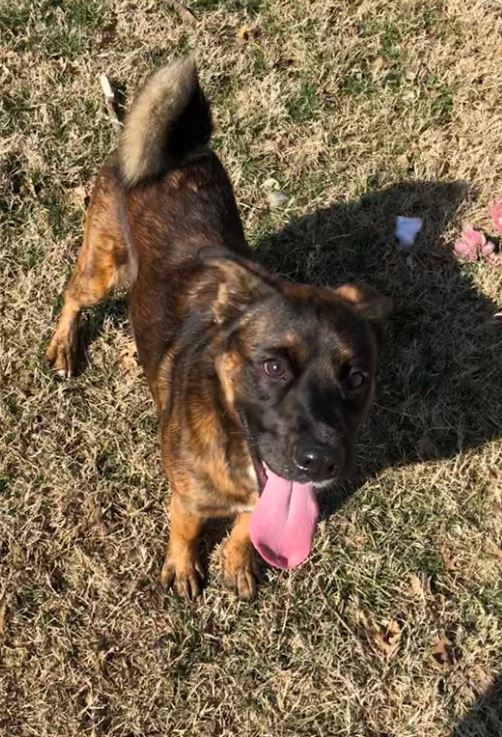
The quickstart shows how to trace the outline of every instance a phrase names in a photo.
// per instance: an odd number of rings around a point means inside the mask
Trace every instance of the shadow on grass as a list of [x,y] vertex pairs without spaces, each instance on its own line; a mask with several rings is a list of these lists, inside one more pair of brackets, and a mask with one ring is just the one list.
[[131,332],[128,323],[128,310],[127,301],[124,294],[120,295],[108,297],[101,303],[94,307],[85,309],[81,316],[79,324],[77,359],[76,375],[84,373],[90,367],[91,363],[89,354],[91,347],[94,342],[102,332],[105,321],[109,322],[115,329],[125,329]]
[[460,722],[455,725],[450,737],[500,737],[502,734],[502,675],[500,675],[492,687],[486,693],[481,696]]
[[[323,500],[324,514],[332,514],[366,480],[386,468],[417,462],[451,457],[463,450],[479,446],[501,435],[502,399],[502,327],[493,317],[497,307],[472,285],[472,276],[478,265],[461,267],[449,248],[443,244],[443,235],[470,193],[466,183],[406,182],[364,197],[360,201],[334,204],[327,208],[294,220],[281,231],[268,236],[257,245],[258,257],[270,269],[296,280],[319,284],[337,284],[347,281],[366,281],[395,299],[395,310],[390,322],[381,358],[376,402],[361,438],[357,468],[353,477],[334,494],[326,494]],[[398,214],[424,217],[424,228],[409,258],[397,251],[393,236],[395,218]]]

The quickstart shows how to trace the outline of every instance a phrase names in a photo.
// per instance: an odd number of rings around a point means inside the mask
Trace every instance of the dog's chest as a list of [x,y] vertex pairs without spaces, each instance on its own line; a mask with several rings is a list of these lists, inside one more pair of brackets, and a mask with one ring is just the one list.
[[230,475],[225,484],[215,483],[207,478],[200,488],[200,492],[197,496],[196,503],[197,511],[202,515],[208,517],[227,517],[252,512],[256,505],[259,497],[258,484],[255,471],[252,465]]
[[257,503],[259,494],[258,489],[259,487],[256,472],[252,463],[251,463],[246,470],[246,476],[248,477],[250,485],[249,498],[247,501],[237,503],[233,505],[233,514],[239,514],[253,511]]

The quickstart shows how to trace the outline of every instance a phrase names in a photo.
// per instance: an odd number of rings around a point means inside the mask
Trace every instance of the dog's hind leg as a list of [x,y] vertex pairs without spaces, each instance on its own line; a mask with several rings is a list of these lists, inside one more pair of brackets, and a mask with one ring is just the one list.
[[117,187],[112,167],[105,167],[98,178],[93,194],[85,226],[83,245],[80,250],[77,263],[64,294],[64,305],[54,334],[46,352],[47,359],[57,373],[62,376],[72,376],[76,369],[78,328],[79,316],[82,309],[98,304],[117,283],[126,269],[128,255],[117,207]]

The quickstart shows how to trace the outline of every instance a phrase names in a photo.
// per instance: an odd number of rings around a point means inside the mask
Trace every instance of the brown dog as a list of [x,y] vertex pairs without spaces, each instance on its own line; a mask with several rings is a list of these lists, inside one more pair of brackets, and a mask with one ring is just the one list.
[[125,272],[130,282],[130,314],[139,358],[151,388],[159,419],[163,465],[169,481],[171,533],[162,574],[165,583],[174,583],[177,591],[189,598],[198,595],[203,574],[198,558],[197,538],[206,518],[237,516],[224,550],[224,576],[243,599],[254,596],[256,587],[251,540],[264,558],[282,569],[298,565],[309,553],[317,515],[313,486],[339,478],[350,465],[358,429],[371,403],[379,332],[392,303],[365,286],[345,285],[337,289],[295,285],[273,276],[254,261],[246,244],[230,182],[216,155],[207,147],[212,128],[210,109],[199,86],[195,63],[188,58],[162,69],[151,77],[132,105],[118,148],[99,173],[91,201],[77,266],[66,290],[63,310],[46,356],[59,375],[74,374],[78,319],[81,309],[99,303]]

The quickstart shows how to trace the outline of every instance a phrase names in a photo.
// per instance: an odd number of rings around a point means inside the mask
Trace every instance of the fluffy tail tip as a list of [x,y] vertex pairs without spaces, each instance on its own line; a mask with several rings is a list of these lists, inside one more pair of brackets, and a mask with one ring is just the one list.
[[208,143],[212,130],[212,121],[210,108],[199,85],[197,69],[194,57],[190,55],[161,68],[149,78],[136,97],[126,120],[119,144],[119,162],[124,184],[132,186],[143,180],[155,177],[177,163],[190,151]]

